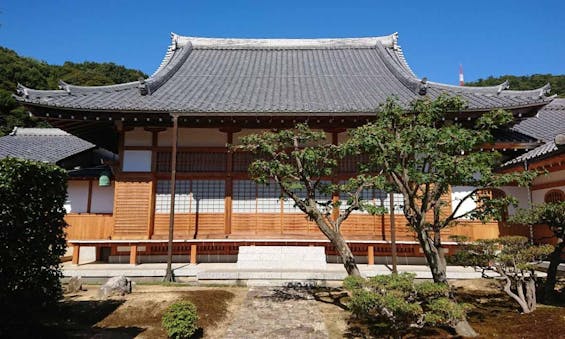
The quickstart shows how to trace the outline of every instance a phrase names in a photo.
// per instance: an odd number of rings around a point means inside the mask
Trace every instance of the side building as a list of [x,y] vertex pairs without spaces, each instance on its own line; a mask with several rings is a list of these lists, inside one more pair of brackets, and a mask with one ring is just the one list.
[[[517,132],[525,134],[541,141],[541,145],[527,152],[504,163],[501,170],[507,172],[513,171],[535,170],[540,173],[529,188],[503,188],[506,193],[516,196],[519,200],[519,207],[526,208],[531,205],[565,201],[565,99],[557,98],[539,111],[536,116],[525,120],[515,125],[512,129]],[[502,231],[530,237],[536,242],[549,242],[554,244],[556,240],[552,233],[546,225],[535,225],[530,235],[529,227],[522,225],[512,225]],[[515,211],[509,210],[510,215]]]
[[[114,180],[110,165],[117,160],[117,155],[82,139],[57,128],[21,128],[17,127],[8,135],[0,138],[0,159],[10,157],[49,163],[62,167],[68,172],[66,211],[65,221],[71,226],[66,229],[68,239],[83,238],[110,238],[113,226]],[[83,257],[92,259],[97,256],[92,249],[83,251]],[[92,226],[94,221],[97,226]]]
[[[171,44],[159,68],[151,77],[135,82],[109,86],[83,87],[60,82],[60,90],[36,90],[20,85],[16,97],[33,114],[64,130],[118,153],[119,161],[113,169],[115,176],[112,234],[77,231],[73,234],[89,234],[68,239],[74,247],[95,246],[101,255],[98,259],[114,262],[164,261],[170,214],[172,153],[177,156],[173,252],[177,261],[234,261],[240,245],[325,245],[328,261],[336,260],[335,251],[315,226],[272,185],[258,185],[248,178],[247,167],[253,159],[250,154],[230,151],[227,145],[239,143],[242,136],[267,130],[290,128],[299,122],[306,122],[313,128],[326,132],[326,142],[338,144],[347,139],[347,131],[374,118],[379,106],[393,95],[405,106],[415,99],[445,94],[462,97],[467,103],[466,110],[453,113],[453,120],[467,124],[491,109],[503,108],[512,112],[517,120],[533,116],[554,98],[548,96],[549,86],[527,91],[509,91],[507,84],[482,88],[460,87],[437,83],[416,77],[406,62],[396,34],[382,37],[334,39],[220,39],[187,37],[173,34]],[[360,262],[386,259],[390,254],[390,216],[374,216],[355,212],[341,229]],[[506,131],[500,141],[488,146],[516,156],[540,144],[536,140],[516,132]],[[422,256],[413,233],[403,224],[400,207],[393,212],[398,215],[399,254],[407,261]],[[501,233],[497,222],[484,225],[477,222],[465,221],[444,233],[466,234],[472,238],[496,237]],[[339,174],[326,180],[337,181],[358,169],[356,158],[348,158],[339,165]],[[365,197],[388,206],[387,197],[373,191]],[[73,228],[96,228],[100,225],[93,218],[87,223],[71,224]],[[453,187],[453,199],[466,189]]]

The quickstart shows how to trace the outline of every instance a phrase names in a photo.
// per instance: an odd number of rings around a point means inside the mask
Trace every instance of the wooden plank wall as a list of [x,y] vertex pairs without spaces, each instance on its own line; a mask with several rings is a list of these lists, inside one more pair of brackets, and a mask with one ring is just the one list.
[[69,227],[66,228],[67,240],[87,240],[110,239],[113,233],[114,225],[114,217],[110,214],[68,214],[64,217]]
[[153,185],[150,179],[139,179],[137,180],[116,180],[115,188],[114,209],[115,223],[113,239],[145,239],[149,238],[149,227],[151,204],[152,195],[154,194],[152,190]]
[[[205,237],[209,237],[215,235],[222,239],[225,235],[224,231],[225,223],[225,215],[222,213],[175,213],[174,234],[174,239],[192,239]],[[169,214],[156,213],[155,216],[153,239],[168,239],[169,221]]]

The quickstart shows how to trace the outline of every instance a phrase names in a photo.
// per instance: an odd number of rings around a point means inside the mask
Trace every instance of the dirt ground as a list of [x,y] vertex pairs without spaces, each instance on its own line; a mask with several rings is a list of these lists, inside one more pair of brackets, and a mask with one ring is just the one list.
[[[97,295],[99,286],[86,286],[87,290],[71,295],[67,294],[58,312],[50,316],[46,321],[57,337],[92,338],[167,338],[160,324],[163,311],[175,300],[191,300],[197,307],[200,318],[199,325],[201,330],[197,336],[205,338],[222,338],[246,296],[248,289],[243,287],[208,287],[190,286],[138,285],[130,295],[112,297],[106,300],[100,300]],[[492,281],[481,279],[476,280],[452,281],[458,300],[474,306],[469,313],[469,322],[483,338],[565,338],[565,305],[556,306],[540,305],[534,313],[525,315],[520,314],[516,303],[496,288]],[[329,338],[375,338],[384,337],[381,329],[352,317],[347,310],[347,293],[339,289],[322,288],[315,291],[314,295],[319,310],[323,315]],[[429,337],[444,338],[455,337],[450,330],[442,328],[427,328],[413,331],[406,337]]]
[[[530,314],[520,314],[518,305],[505,294],[499,290],[493,281],[484,279],[477,279],[473,280],[466,280],[452,281],[458,301],[470,304],[472,308],[468,313],[470,325],[479,333],[481,338],[533,338],[540,339],[550,338],[554,339],[565,338],[565,305],[554,306],[538,304],[538,309]],[[331,338],[381,338],[386,337],[380,328],[359,320],[349,314],[344,307],[347,302],[347,298],[340,290],[328,290],[319,292],[320,310],[325,313],[326,325]],[[404,337],[408,338],[453,338],[457,336],[449,329],[445,328],[426,328],[422,329],[415,329]]]
[[88,338],[93,337],[116,338],[167,338],[166,334],[161,326],[161,318],[165,309],[173,302],[179,300],[190,300],[197,306],[199,317],[198,325],[201,329],[198,336],[205,338],[221,338],[234,312],[245,296],[248,289],[235,287],[223,287],[219,288],[185,286],[137,285],[132,294],[124,296],[113,296],[106,300],[99,300],[98,295],[99,286],[87,285],[86,290],[72,295],[67,294],[62,304],[62,312],[67,318],[66,323],[58,325],[63,326],[66,336],[73,337]]

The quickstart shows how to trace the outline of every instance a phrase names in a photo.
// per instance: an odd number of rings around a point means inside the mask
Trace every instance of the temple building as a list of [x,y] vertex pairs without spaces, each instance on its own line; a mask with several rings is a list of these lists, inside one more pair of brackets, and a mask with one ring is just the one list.
[[[508,90],[508,83],[482,88],[452,86],[418,78],[406,62],[396,34],[382,37],[334,39],[221,39],[188,37],[172,34],[172,41],[159,68],[147,79],[110,86],[84,87],[60,82],[60,90],[35,90],[19,85],[17,99],[34,115],[48,121],[51,125],[119,154],[112,167],[113,209],[111,213],[97,213],[74,207],[85,192],[69,191],[69,244],[77,249],[74,260],[78,263],[80,247],[97,247],[97,260],[134,263],[165,260],[170,212],[172,151],[177,156],[174,228],[174,252],[176,261],[234,261],[240,245],[325,245],[328,261],[336,260],[335,251],[317,228],[290,201],[283,199],[274,185],[259,185],[248,178],[247,169],[253,158],[249,153],[229,151],[228,145],[239,143],[242,136],[266,130],[290,128],[299,122],[307,122],[311,128],[325,131],[327,142],[338,144],[347,138],[347,130],[371,120],[387,98],[394,97],[404,105],[424,96],[434,98],[442,94],[459,96],[467,102],[466,110],[454,113],[454,120],[464,122],[471,121],[485,112],[500,108],[510,110],[518,121],[535,116],[539,110],[554,99],[548,95],[549,86],[527,91]],[[361,262],[371,262],[390,256],[390,215],[376,216],[358,212],[351,215],[341,230]],[[518,130],[503,131],[489,148],[500,150],[510,159],[541,145],[541,141]],[[497,223],[482,224],[468,219],[449,229],[444,234],[466,234],[472,238],[497,237],[502,233]],[[413,233],[398,220],[399,256],[407,258],[423,257]],[[338,175],[327,180],[339,180],[356,170],[356,161],[352,157],[340,163]],[[367,197],[388,206],[388,196],[381,196],[376,192]],[[453,187],[453,200],[469,188]],[[402,220],[400,208],[393,212]]]

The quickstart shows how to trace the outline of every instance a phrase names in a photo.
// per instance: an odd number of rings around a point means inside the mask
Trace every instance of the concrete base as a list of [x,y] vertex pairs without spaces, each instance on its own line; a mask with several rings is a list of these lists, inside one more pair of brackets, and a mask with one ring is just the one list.
[[295,270],[323,270],[326,266],[326,259],[324,247],[305,246],[240,246],[237,262],[237,268],[240,270],[286,270],[290,269]]
[[[324,269],[302,270],[263,270],[241,269],[234,263],[183,264],[175,263],[173,267],[174,273],[178,282],[198,284],[206,284],[252,286],[285,286],[297,283],[320,286],[339,286],[347,274],[342,264],[327,264]],[[85,281],[93,283],[101,283],[113,276],[124,275],[137,282],[161,282],[165,274],[166,264],[162,263],[154,264],[140,264],[135,266],[127,264],[96,264],[74,265],[64,262],[63,267],[64,280],[74,276],[81,276]],[[481,272],[473,269],[459,266],[449,266],[447,272],[448,279],[475,279],[481,277]],[[431,274],[429,268],[423,265],[398,265],[399,272],[411,272],[416,274],[417,279],[431,279]],[[359,264],[358,266],[363,276],[367,277],[391,273],[389,267],[382,265],[369,265]]]

